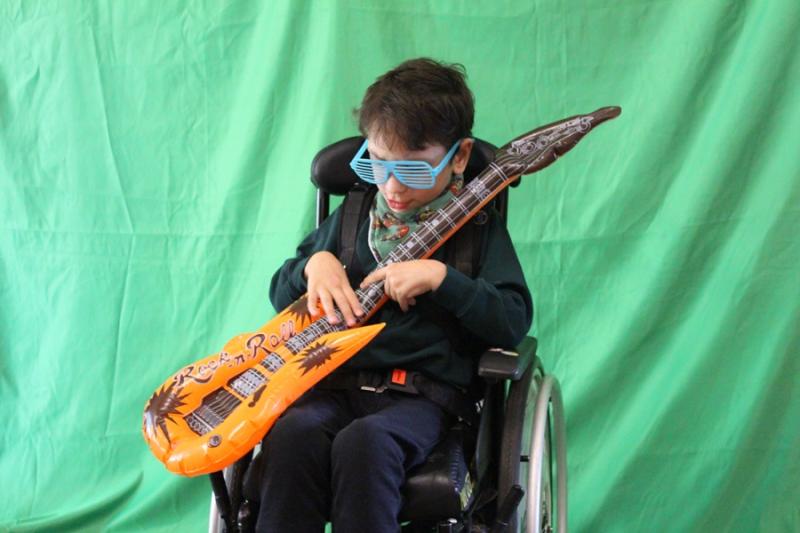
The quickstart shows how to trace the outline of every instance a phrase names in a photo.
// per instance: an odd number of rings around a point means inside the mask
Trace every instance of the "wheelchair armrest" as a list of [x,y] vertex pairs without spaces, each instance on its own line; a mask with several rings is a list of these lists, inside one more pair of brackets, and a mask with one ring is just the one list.
[[504,350],[497,348],[492,348],[488,350],[479,358],[478,375],[485,379],[494,381],[501,380],[510,380],[515,381],[519,379],[531,363],[536,359],[536,365],[540,364],[536,356],[537,340],[533,337],[526,337],[515,351]]

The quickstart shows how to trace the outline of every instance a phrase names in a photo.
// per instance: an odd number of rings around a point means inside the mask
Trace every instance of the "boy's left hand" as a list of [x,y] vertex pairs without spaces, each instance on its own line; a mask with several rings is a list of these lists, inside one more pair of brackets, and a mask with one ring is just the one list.
[[390,264],[386,267],[373,271],[361,282],[360,287],[364,288],[373,282],[383,281],[385,294],[391,299],[397,302],[404,312],[408,310],[410,305],[416,304],[415,296],[438,289],[445,277],[447,272],[445,264],[435,260],[414,260]]

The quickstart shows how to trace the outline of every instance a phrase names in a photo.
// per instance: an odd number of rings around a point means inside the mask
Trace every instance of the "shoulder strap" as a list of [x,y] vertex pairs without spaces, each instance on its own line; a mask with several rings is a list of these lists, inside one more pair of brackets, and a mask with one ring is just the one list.
[[339,252],[338,257],[348,273],[354,272],[354,262],[357,236],[360,222],[368,217],[372,202],[378,188],[372,186],[366,186],[358,183],[346,194],[342,203],[342,217],[339,232]]
[[470,220],[462,226],[447,244],[445,259],[447,263],[469,277],[474,278],[480,270],[480,263],[484,234],[484,227],[489,215],[482,209]]

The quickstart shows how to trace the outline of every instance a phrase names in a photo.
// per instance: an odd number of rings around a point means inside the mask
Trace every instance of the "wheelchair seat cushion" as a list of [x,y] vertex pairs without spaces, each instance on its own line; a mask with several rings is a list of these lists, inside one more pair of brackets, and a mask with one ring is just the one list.
[[443,441],[438,444],[425,462],[410,472],[403,489],[404,504],[400,514],[400,520],[440,520],[444,517],[460,517],[463,509],[470,498],[473,484],[469,478],[464,449],[465,428],[459,425],[449,430]]
[[[472,482],[469,477],[464,448],[464,442],[469,428],[458,424],[449,429],[444,438],[434,449],[425,462],[411,471],[402,489],[403,501],[400,517],[401,521],[414,520],[422,521],[431,520],[440,520],[444,517],[460,518],[462,510],[470,499],[472,492]],[[257,452],[244,474],[242,485],[242,494],[246,501],[246,514],[254,516],[258,514],[259,490],[263,458],[261,454]]]

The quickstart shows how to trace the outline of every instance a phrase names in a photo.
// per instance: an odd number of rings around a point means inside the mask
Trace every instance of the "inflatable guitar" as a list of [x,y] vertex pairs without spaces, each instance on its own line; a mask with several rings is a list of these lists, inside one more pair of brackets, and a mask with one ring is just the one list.
[[[257,331],[234,337],[217,353],[180,369],[155,392],[146,404],[143,417],[144,437],[155,456],[172,472],[190,476],[217,471],[233,463],[256,445],[290,404],[319,381],[355,354],[383,328],[384,323],[347,329],[343,320],[334,326],[321,313],[317,319],[309,313],[304,295]],[[620,114],[620,107],[606,107],[589,114],[571,117],[539,128],[519,137],[499,149],[493,162],[453,199],[437,211],[376,267],[380,268],[392,263],[428,257],[467,221],[504,188],[521,176],[544,168],[570,149],[595,126]],[[366,321],[386,301],[382,281],[355,291],[365,313],[359,323]]]

